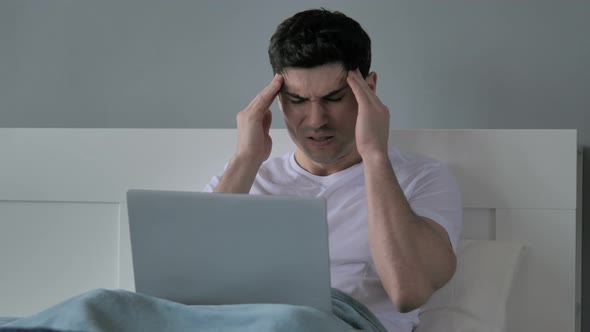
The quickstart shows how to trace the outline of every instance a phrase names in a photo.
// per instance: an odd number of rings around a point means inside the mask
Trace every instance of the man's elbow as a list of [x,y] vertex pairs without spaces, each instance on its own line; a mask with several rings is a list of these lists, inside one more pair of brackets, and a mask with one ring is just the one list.
[[425,287],[419,290],[403,291],[399,292],[394,296],[390,297],[393,303],[397,310],[401,313],[405,313],[410,312],[423,306],[430,298],[434,292],[434,288],[430,287]]
[[[398,288],[392,287],[387,291],[392,302],[400,313],[406,313],[419,308],[426,304],[433,294],[436,291],[448,283],[456,271],[457,263],[456,258],[454,254],[442,273],[437,274],[435,278],[419,277],[415,277],[411,284],[412,286],[407,286],[402,289]],[[410,283],[405,284],[409,285]]]

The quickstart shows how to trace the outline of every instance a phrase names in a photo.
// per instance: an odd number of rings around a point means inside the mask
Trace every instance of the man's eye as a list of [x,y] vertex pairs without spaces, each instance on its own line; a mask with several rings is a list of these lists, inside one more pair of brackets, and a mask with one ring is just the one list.
[[291,103],[296,104],[301,104],[306,101],[304,100],[297,100],[289,99]]
[[338,98],[334,98],[336,99],[330,98],[326,98],[325,100],[329,102],[338,102],[342,100],[344,98],[342,97]]

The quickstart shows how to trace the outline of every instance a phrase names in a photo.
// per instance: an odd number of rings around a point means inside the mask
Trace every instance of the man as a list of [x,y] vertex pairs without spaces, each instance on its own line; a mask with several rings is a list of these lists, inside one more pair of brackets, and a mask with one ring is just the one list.
[[[389,331],[411,331],[418,323],[418,308],[425,304],[434,292],[448,282],[455,271],[456,259],[454,252],[461,226],[461,202],[457,185],[445,167],[436,161],[407,155],[388,145],[389,111],[376,95],[377,73],[369,72],[371,57],[371,40],[358,23],[343,14],[321,9],[300,12],[280,24],[270,41],[269,55],[275,76],[269,85],[263,90],[237,116],[238,148],[221,177],[214,177],[206,189],[217,192],[319,196],[327,198],[332,286],[347,293],[368,307]],[[268,159],[272,149],[272,140],[269,134],[272,118],[269,107],[277,96],[289,135],[297,147],[295,152],[279,158]]]

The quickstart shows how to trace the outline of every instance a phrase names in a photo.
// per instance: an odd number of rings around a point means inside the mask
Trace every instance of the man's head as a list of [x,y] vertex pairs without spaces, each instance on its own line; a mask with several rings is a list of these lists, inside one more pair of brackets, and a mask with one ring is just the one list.
[[298,148],[295,154],[296,160],[303,168],[317,175],[327,175],[349,167],[361,161],[356,147],[355,136],[355,128],[358,111],[358,105],[354,94],[347,83],[348,71],[358,69],[372,90],[376,88],[376,73],[369,73],[371,54],[369,37],[357,22],[341,13],[321,9],[301,12],[281,23],[272,37],[269,49],[270,61],[274,72],[283,75],[283,85],[279,94],[279,105],[283,113],[289,134]]
[[356,21],[339,12],[333,12],[323,9],[314,9],[300,12],[282,22],[277,28],[270,41],[268,53],[274,73],[283,73],[284,69],[289,67],[306,68],[311,68],[330,63],[341,63],[346,70],[353,70],[358,68],[364,78],[368,75],[371,62],[371,41],[368,35]]

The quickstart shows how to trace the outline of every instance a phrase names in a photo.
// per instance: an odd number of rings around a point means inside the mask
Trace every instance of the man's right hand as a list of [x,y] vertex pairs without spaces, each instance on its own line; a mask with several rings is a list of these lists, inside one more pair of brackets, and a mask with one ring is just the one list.
[[226,169],[214,191],[216,192],[235,193],[249,193],[258,171],[263,162],[269,157],[272,149],[272,140],[269,134],[270,127],[272,120],[272,115],[269,108],[276,97],[281,88],[283,83],[282,75],[276,74],[272,82],[255,97],[245,109],[239,112],[237,116],[238,138],[238,147],[236,153],[228,164]]
[[269,158],[272,148],[272,140],[269,134],[272,118],[270,107],[281,88],[284,80],[280,74],[275,74],[275,76],[269,85],[260,92],[250,103],[246,108],[237,114],[238,142],[238,147],[236,152],[236,156],[243,160],[251,160],[260,164]]

